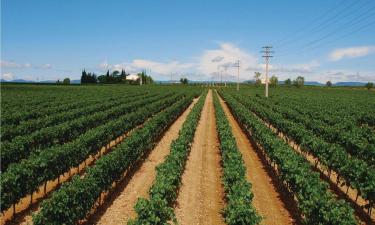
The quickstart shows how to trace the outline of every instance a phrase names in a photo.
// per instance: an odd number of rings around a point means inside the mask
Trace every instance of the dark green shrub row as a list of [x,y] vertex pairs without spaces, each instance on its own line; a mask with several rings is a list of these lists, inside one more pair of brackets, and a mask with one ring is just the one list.
[[251,190],[251,185],[246,178],[246,168],[243,161],[242,156],[238,148],[228,120],[221,106],[217,96],[215,93],[214,98],[215,112],[217,124],[217,130],[220,142],[220,147],[223,165],[223,176],[222,178],[224,186],[226,201],[226,205],[224,211],[225,222],[231,225],[260,224],[261,218],[252,205],[253,194]]
[[129,222],[128,224],[136,225],[153,224],[153,225],[160,224],[167,224],[168,221],[175,220],[173,208],[171,205],[177,197],[177,191],[180,185],[182,176],[187,158],[190,152],[192,142],[193,142],[195,131],[198,124],[202,109],[205,103],[206,93],[200,97],[200,98],[189,114],[180,131],[177,139],[173,141],[170,147],[170,153],[166,158],[164,162],[157,167],[157,172],[155,180],[149,191],[150,199],[139,198],[135,206],[135,210],[138,214],[138,218]]
[[158,114],[150,120],[146,122],[142,128],[137,129],[130,134],[130,136],[111,152],[98,160],[94,166],[89,168],[83,178],[75,176],[73,180],[63,185],[61,189],[53,193],[52,197],[42,202],[40,212],[32,217],[35,225],[48,224],[74,224],[79,220],[85,218],[99,198],[102,192],[110,190],[113,183],[120,180],[123,176],[124,172],[133,166],[144,154],[154,146],[158,138],[167,128],[187,107],[191,102],[193,95],[189,96],[179,101]]
[[136,92],[134,93],[130,93],[124,94],[121,99],[117,96],[111,96],[110,98],[106,98],[106,96],[95,97],[95,99],[88,98],[82,103],[81,101],[81,106],[77,108],[69,108],[61,112],[53,113],[47,115],[49,116],[41,116],[34,119],[23,121],[19,124],[10,124],[2,126],[1,133],[1,138],[2,142],[9,141],[16,137],[28,135],[33,132],[42,129],[42,128],[54,126],[67,121],[76,119],[80,117],[89,115],[102,110],[108,109],[117,105],[127,103],[139,97],[145,96],[147,93],[150,97],[159,93],[151,93],[151,95],[146,92],[140,93]]
[[1,168],[3,173],[7,169],[8,165],[18,162],[28,157],[33,153],[37,154],[45,150],[49,147],[63,144],[72,141],[81,134],[86,132],[88,130],[94,128],[117,118],[126,113],[133,112],[147,104],[161,98],[161,96],[156,96],[152,97],[148,96],[140,96],[142,97],[137,97],[117,106],[80,117],[73,120],[68,120],[55,126],[45,127],[30,134],[16,137],[10,142],[6,142],[2,144],[1,159],[2,163]]
[[48,181],[56,179],[62,174],[69,171],[71,168],[76,167],[91,155],[95,155],[101,147],[107,144],[112,140],[146,121],[149,117],[170,105],[183,97],[183,94],[179,94],[164,99],[160,99],[164,96],[159,96],[159,99],[150,98],[155,102],[143,102],[148,105],[133,108],[134,112],[123,115],[116,119],[88,131],[78,136],[75,140],[64,145],[57,145],[45,150],[38,154],[31,155],[28,159],[24,160],[19,163],[10,165],[7,171],[0,175],[1,181],[1,209],[4,210],[17,203],[21,198],[38,190],[39,186]]
[[328,184],[320,179],[319,173],[312,171],[310,163],[302,156],[296,152],[286,143],[280,138],[249,110],[231,96],[224,92],[220,92],[230,107],[238,121],[244,126],[251,136],[260,146],[270,160],[278,166],[278,175],[280,179],[297,200],[297,205],[301,213],[301,219],[307,224],[353,225],[357,224],[353,210],[345,201],[336,199],[332,193],[328,191]]
[[357,190],[359,195],[366,200],[368,200],[368,204],[365,205],[366,208],[372,208],[375,204],[375,165],[369,161],[374,161],[370,156],[372,148],[366,148],[368,159],[365,161],[349,154],[342,146],[326,141],[317,135],[312,131],[306,128],[303,123],[299,123],[284,117],[283,114],[277,112],[277,110],[266,108],[258,104],[256,104],[248,98],[243,98],[234,94],[234,98],[262,119],[270,123],[274,127],[296,143],[301,146],[301,150],[312,155],[329,170],[335,171],[344,182],[347,185]]

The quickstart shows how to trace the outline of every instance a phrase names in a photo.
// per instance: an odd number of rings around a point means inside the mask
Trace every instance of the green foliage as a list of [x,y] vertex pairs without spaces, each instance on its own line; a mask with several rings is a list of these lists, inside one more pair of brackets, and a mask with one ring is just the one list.
[[102,84],[109,84],[124,83],[128,83],[130,82],[126,80],[126,78],[128,75],[123,68],[120,72],[116,70],[111,73],[110,74],[109,69],[105,74],[98,76],[97,80]]
[[[19,199],[37,190],[40,185],[47,181],[55,179],[60,175],[79,165],[84,160],[91,155],[95,155],[101,147],[105,145],[115,138],[141,124],[151,116],[181,98],[181,94],[162,99],[160,99],[167,96],[160,96],[131,104],[127,106],[134,111],[127,111],[128,113],[106,124],[104,124],[81,135],[72,142],[59,146],[53,146],[38,154],[34,154],[25,160],[19,163],[10,165],[6,172],[0,175],[2,179],[1,187],[3,192],[1,196],[1,201],[4,209],[12,204],[17,203]],[[156,101],[158,97],[160,100]]]
[[304,77],[300,76],[299,76],[293,81],[293,85],[299,88],[303,86],[304,86]]
[[269,83],[270,81],[270,86],[272,87],[276,87],[278,84],[278,78],[274,75],[273,76],[272,75],[270,79]]
[[290,78],[289,78],[284,81],[284,85],[289,86],[291,86],[292,82]]
[[[50,147],[56,144],[62,144],[70,141],[76,138],[80,134],[103,123],[113,120],[125,113],[133,111],[155,100],[160,98],[159,96],[155,96],[149,99],[143,99],[151,96],[149,95],[132,98],[131,100],[125,99],[110,104],[106,103],[98,103],[99,107],[92,107],[97,110],[87,109],[81,112],[81,117],[75,118],[70,116],[72,114],[66,113],[71,117],[57,117],[65,119],[71,118],[72,119],[61,123],[61,120],[56,126],[44,127],[29,134],[15,137],[9,142],[4,142],[4,148],[1,154],[2,165],[0,166],[3,172],[9,164],[18,162],[33,153],[41,152]],[[19,131],[14,131],[12,132],[22,133],[24,127],[21,127]],[[87,113],[93,113],[88,117]]]
[[[355,218],[353,209],[346,203],[342,200],[336,200],[335,196],[327,190],[328,186],[325,182],[321,181],[318,173],[312,171],[309,162],[302,156],[296,152],[285,142],[281,139],[258,118],[253,114],[255,109],[248,104],[248,97],[239,95],[234,98],[234,94],[229,94],[223,91],[219,92],[229,105],[238,121],[244,125],[251,136],[261,147],[271,162],[277,164],[278,176],[281,181],[285,184],[287,189],[296,197],[298,208],[304,216],[302,218],[306,224],[327,224],[348,225],[357,223]],[[272,110],[259,112],[257,115],[262,118],[262,116],[272,112]],[[270,123],[274,124],[275,120]]]
[[246,169],[241,154],[238,149],[235,139],[233,136],[229,122],[221,106],[216,94],[215,93],[214,98],[215,111],[217,123],[217,130],[220,142],[220,147],[223,163],[223,172],[224,174],[222,178],[226,195],[226,204],[224,211],[225,222],[231,225],[260,224],[261,218],[257,213],[255,209],[252,205],[253,194],[251,190],[251,184],[246,179]]
[[142,73],[138,73],[138,75],[142,80],[142,84],[153,84],[154,82],[152,77],[148,75],[147,75],[145,71],[140,72]]
[[[264,120],[270,123],[279,131],[283,132],[296,143],[301,146],[301,149],[319,159],[325,167],[338,173],[346,185],[358,190],[360,195],[369,202],[365,207],[373,207],[375,203],[375,170],[373,166],[375,162],[375,140],[374,136],[365,132],[359,127],[349,122],[349,118],[347,118],[348,122],[342,122],[342,117],[338,116],[331,124],[327,125],[324,119],[313,119],[311,115],[301,115],[301,111],[310,107],[304,98],[302,105],[294,102],[292,104],[277,98],[266,102],[258,99],[247,99],[243,98],[239,95],[234,95],[235,98]],[[297,108],[300,112],[293,111],[293,107]],[[336,118],[331,115],[331,119]],[[339,121],[339,125],[334,121]]]
[[82,71],[81,80],[81,84],[93,83],[97,83],[97,76],[93,73],[88,73],[84,70]]
[[254,74],[255,84],[258,88],[261,84],[261,81],[260,76],[261,78],[261,73],[260,72],[255,72]]
[[104,191],[108,191],[111,187],[113,182],[120,180],[124,172],[137,162],[145,153],[153,147],[158,138],[174,120],[191,102],[193,95],[189,95],[164,110],[145,123],[142,128],[135,129],[121,144],[117,146],[115,150],[97,160],[94,166],[90,167],[87,171],[84,177],[75,179],[62,187],[58,191],[54,192],[50,198],[42,202],[41,209],[37,214],[33,216],[33,220],[34,224],[52,224],[57,222],[60,224],[75,224],[79,220],[84,218],[94,205],[100,194]]
[[180,81],[180,83],[185,85],[188,84],[188,79],[186,78],[181,78]]
[[332,86],[332,82],[331,81],[327,81],[326,84],[327,87],[331,87]]
[[368,82],[365,86],[368,90],[372,89],[374,86],[375,85],[371,82]]
[[65,85],[69,85],[70,83],[70,79],[68,78],[64,78],[63,83]]
[[140,198],[135,206],[135,210],[139,216],[135,220],[129,221],[129,225],[144,224],[168,224],[168,221],[175,220],[172,204],[177,197],[177,191],[180,185],[182,174],[184,170],[186,161],[189,154],[191,146],[205,100],[206,94],[203,94],[200,98],[187,117],[185,122],[183,124],[177,139],[173,141],[170,147],[170,153],[166,158],[164,162],[158,166],[156,170],[157,172],[155,180],[149,191],[150,198],[149,200]]

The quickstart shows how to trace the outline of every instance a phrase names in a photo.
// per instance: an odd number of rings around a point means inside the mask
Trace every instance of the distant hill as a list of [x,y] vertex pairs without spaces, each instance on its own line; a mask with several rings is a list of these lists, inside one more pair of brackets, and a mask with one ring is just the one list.
[[79,80],[71,80],[71,83],[74,84],[80,84],[82,82]]
[[[0,80],[0,81],[6,83],[34,83],[38,84],[36,83],[45,84],[51,84],[56,83],[56,80],[45,80],[37,82],[35,81],[21,79],[17,79],[8,81],[3,79]],[[71,80],[71,84],[80,84],[80,80]],[[62,83],[62,80],[61,81]]]
[[339,82],[332,84],[335,86],[362,86],[366,85],[366,83],[360,82]]
[[[58,81],[54,80],[45,80],[43,81],[38,82],[40,83],[55,83]],[[80,80],[71,80],[70,83],[73,84],[80,84]],[[60,80],[61,82],[63,81],[61,80]]]
[[56,81],[54,80],[45,80],[43,81],[38,82],[40,83],[56,83]]
[[323,86],[326,85],[315,81],[305,81],[305,85],[316,86]]
[[31,81],[22,79],[16,79],[9,81],[2,79],[1,78],[1,82],[16,83],[35,83],[35,81]]

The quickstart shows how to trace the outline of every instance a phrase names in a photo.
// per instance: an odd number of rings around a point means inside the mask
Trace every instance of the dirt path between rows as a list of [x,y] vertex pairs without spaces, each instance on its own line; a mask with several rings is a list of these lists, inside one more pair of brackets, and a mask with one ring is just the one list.
[[232,128],[232,132],[236,140],[237,145],[243,157],[247,173],[247,179],[252,185],[252,190],[254,194],[253,203],[252,203],[261,216],[263,217],[262,224],[272,225],[281,224],[294,224],[295,222],[290,211],[288,211],[286,203],[283,202],[282,197],[278,192],[273,180],[270,176],[265,165],[263,163],[257,154],[254,148],[248,139],[246,134],[242,130],[240,126],[230,111],[228,107],[220,97],[220,102],[229,121]]
[[115,197],[113,200],[109,199],[108,206],[102,207],[90,218],[90,223],[111,225],[112,224],[126,224],[129,219],[135,217],[134,205],[139,197],[148,197],[148,192],[156,176],[156,166],[163,162],[165,157],[169,154],[170,149],[170,145],[178,136],[179,131],[191,110],[197,101],[199,99],[194,99],[193,103],[188,108],[170,127],[144,161],[131,177],[128,182],[113,194]]
[[221,179],[222,171],[220,161],[221,159],[216,128],[216,121],[211,89],[207,96],[197,128],[191,150],[186,166],[185,170],[182,176],[182,183],[176,203],[175,211],[178,223],[181,225],[215,224],[216,225],[224,224],[221,212],[224,206],[224,194]]

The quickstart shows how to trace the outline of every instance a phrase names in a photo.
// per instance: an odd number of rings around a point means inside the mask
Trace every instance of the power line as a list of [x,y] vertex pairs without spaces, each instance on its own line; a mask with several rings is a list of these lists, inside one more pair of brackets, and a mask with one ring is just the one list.
[[[326,29],[331,25],[338,21],[342,18],[345,18],[349,16],[354,13],[353,12],[353,11],[349,11],[348,13],[344,14],[347,10],[347,9],[351,9],[351,7],[359,3],[360,3],[360,1],[356,1],[346,7],[345,8],[345,9],[334,15],[317,26],[313,27],[310,31],[310,33],[307,33],[297,36],[293,39],[285,43],[279,47],[277,48],[279,49],[283,49],[304,39],[301,38],[308,36],[312,36],[318,32]],[[361,10],[367,6],[371,1],[367,2],[366,2],[359,7],[354,12],[360,11]],[[374,8],[370,8],[370,10],[368,10],[364,13],[367,13]],[[359,17],[363,16],[363,12],[360,16]],[[358,17],[354,18],[357,19]]]
[[[299,51],[307,49],[313,46],[326,39],[330,38],[330,37],[335,35],[341,31],[359,24],[364,21],[366,21],[374,15],[372,10],[375,9],[375,5],[371,8],[370,8],[364,13],[363,14],[351,19],[351,20],[341,25],[335,29],[316,39],[309,42],[303,46],[302,46],[297,50]],[[279,55],[280,56],[288,55],[293,53],[293,51],[288,51],[287,53]],[[371,24],[365,25],[365,27],[369,26],[373,23],[369,23]],[[358,32],[357,28],[354,32]],[[362,26],[360,27],[361,29],[359,30],[362,30]]]
[[[337,17],[337,15],[342,13],[355,4],[359,2],[360,1],[356,1],[343,9],[344,10],[340,11],[327,19],[325,19],[323,18],[326,17],[328,15],[332,15],[331,13],[336,10],[343,6],[345,6],[346,2],[348,2],[347,0],[343,0],[337,3],[331,8],[321,15],[311,21],[305,25],[301,28],[296,31],[295,34],[304,33],[301,31],[303,31],[307,30],[311,28],[315,29],[320,26],[324,25],[324,23],[325,23],[331,19]],[[280,41],[275,43],[275,45],[279,45],[295,41],[296,39],[296,37],[295,37],[291,39],[289,35],[288,37]],[[316,26],[312,26],[313,24],[321,19],[324,19],[323,21]],[[337,6],[338,4],[338,8]]]
[[309,46],[298,50],[301,50],[297,52],[288,52],[284,54],[278,55],[279,57],[281,56],[285,56],[293,54],[299,54],[306,51],[307,50],[320,47],[331,43],[342,39],[350,36],[358,32],[363,30],[372,25],[375,25],[375,21],[370,22],[356,29],[344,34],[344,35],[338,37],[322,44],[320,44],[313,46]]
[[[226,78],[227,74],[227,70],[229,66],[230,65],[224,65],[225,73],[224,75]],[[227,82],[225,78],[225,88],[227,86]]]
[[[305,30],[311,27],[309,26],[313,24],[317,21],[315,20],[319,20],[330,14],[333,10],[337,9],[337,5],[340,6],[344,4],[341,4],[348,0],[342,0],[338,2],[334,6],[330,8],[322,14],[309,21],[307,24],[301,27],[294,32],[294,34],[296,34],[300,33]],[[279,41],[277,41],[276,40],[275,45],[278,45],[285,42],[289,40],[291,36],[288,36],[283,38]]]

